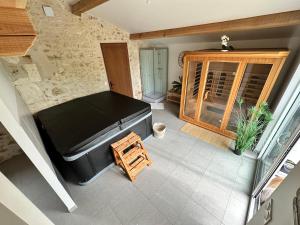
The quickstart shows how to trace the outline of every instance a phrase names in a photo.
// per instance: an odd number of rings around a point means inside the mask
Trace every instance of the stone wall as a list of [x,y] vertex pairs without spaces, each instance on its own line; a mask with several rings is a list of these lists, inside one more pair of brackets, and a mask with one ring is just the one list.
[[[0,57],[0,63],[2,63],[7,71],[14,85],[21,95],[31,111],[33,113],[60,103],[79,97],[102,91],[109,90],[103,57],[101,52],[100,43],[127,42],[132,80],[133,90],[135,98],[142,98],[139,62],[139,56],[138,43],[129,40],[129,34],[116,26],[101,19],[84,14],[80,17],[74,15],[70,13],[68,8],[63,0],[28,0],[27,7],[28,14],[31,19],[37,34],[37,38],[27,55],[23,57]],[[20,149],[2,125],[0,128],[0,162],[8,159],[17,154],[21,153]],[[48,5],[52,7],[55,15],[54,17],[46,17],[43,12],[42,5]]]
[[[133,90],[135,98],[141,98],[141,83],[139,65],[139,58],[138,43],[129,40],[129,34],[116,26],[101,19],[84,14],[80,17],[71,14],[62,0],[29,0],[27,4],[27,9],[37,34],[37,38],[33,46],[25,57],[2,57],[1,60],[8,71],[11,78],[15,86],[33,113],[45,108],[70,100],[74,98],[91,94],[109,89],[106,73],[100,46],[100,43],[111,42],[127,42],[128,48]],[[52,7],[55,15],[54,17],[46,17],[43,12],[42,5],[48,5]]]
[[9,159],[16,155],[18,155],[22,153],[22,151],[18,145],[14,140],[8,133],[2,124],[0,122],[0,163],[4,162],[4,161]]

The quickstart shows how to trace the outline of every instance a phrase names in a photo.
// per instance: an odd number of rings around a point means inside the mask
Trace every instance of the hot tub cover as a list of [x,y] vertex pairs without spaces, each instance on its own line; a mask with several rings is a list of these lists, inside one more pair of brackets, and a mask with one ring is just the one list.
[[60,153],[63,156],[70,156],[78,154],[85,149],[84,146],[88,145],[95,140],[121,130],[123,124],[124,126],[136,118],[148,113],[151,112],[151,108],[149,104],[132,98],[109,91],[106,91],[72,100],[64,103],[41,111],[36,114],[36,118],[50,139],[56,151]]

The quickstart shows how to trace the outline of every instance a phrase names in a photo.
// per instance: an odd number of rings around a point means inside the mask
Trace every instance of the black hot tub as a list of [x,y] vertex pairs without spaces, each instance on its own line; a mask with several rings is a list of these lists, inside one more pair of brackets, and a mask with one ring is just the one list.
[[114,160],[110,145],[111,144],[127,135],[133,130],[144,139],[152,134],[152,114],[150,104],[129,97],[112,92],[107,91],[75,99],[53,107],[38,112],[35,116],[36,122],[48,153],[51,159],[65,177],[68,176],[65,172],[70,168],[75,174],[79,184],[85,184],[93,180],[99,172],[111,164]]

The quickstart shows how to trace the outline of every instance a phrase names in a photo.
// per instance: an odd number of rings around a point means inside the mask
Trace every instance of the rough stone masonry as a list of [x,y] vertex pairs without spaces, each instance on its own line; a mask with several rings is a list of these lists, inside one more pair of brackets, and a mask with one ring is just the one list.
[[[28,0],[27,7],[27,11],[30,18],[37,33],[37,38],[27,55],[23,57],[1,57],[0,61],[6,69],[13,84],[19,92],[32,113],[36,112],[72,99],[98,92],[104,91],[109,89],[100,43],[109,42],[126,42],[128,45],[128,49],[133,90],[135,98],[142,98],[139,59],[139,43],[134,41],[129,41],[129,33],[99,18],[84,14],[80,17],[72,14],[63,0]],[[16,151],[16,146],[9,144],[12,139],[8,139],[9,135],[0,135],[0,158],[7,159],[13,155],[22,151]],[[47,5],[51,6],[54,12],[54,17],[46,17],[43,12],[42,5]],[[5,133],[3,129],[0,132]]]

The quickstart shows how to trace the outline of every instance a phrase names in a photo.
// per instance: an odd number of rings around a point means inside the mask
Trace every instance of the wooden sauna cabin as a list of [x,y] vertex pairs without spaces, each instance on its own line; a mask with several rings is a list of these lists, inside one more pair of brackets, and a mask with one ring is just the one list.
[[252,106],[258,105],[262,102],[267,100],[285,60],[289,53],[287,50],[244,50],[225,52],[218,50],[203,50],[205,51],[186,52],[184,58],[183,81],[180,110],[180,119],[231,138],[235,140],[236,120],[236,115],[238,108],[236,99],[242,98],[244,100],[243,111]]

